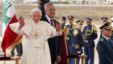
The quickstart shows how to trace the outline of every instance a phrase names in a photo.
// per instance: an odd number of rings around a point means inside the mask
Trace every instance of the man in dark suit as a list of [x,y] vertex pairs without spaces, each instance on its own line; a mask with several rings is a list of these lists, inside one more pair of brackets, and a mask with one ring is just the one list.
[[110,22],[108,22],[106,23],[100,27],[100,28],[102,32],[102,36],[99,41],[97,45],[97,49],[99,57],[99,64],[113,64],[113,41],[110,36],[111,36],[112,30],[112,26],[111,28]]
[[[55,19],[55,6],[51,3],[46,3],[44,7],[45,11],[45,15],[41,17],[43,18],[40,20],[48,22],[50,24],[54,27],[55,27],[57,31],[59,30],[60,26],[59,22],[56,20]],[[52,38],[48,39],[48,42],[50,50],[51,60],[52,64],[55,64],[55,62],[59,62],[60,60],[60,44],[61,40],[60,42],[60,36],[59,36]]]

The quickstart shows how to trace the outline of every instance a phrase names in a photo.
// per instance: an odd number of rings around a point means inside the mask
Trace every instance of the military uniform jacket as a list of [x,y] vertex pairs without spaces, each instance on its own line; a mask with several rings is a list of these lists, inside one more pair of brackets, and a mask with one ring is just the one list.
[[[79,30],[77,30],[78,34],[77,32],[76,36],[74,36],[75,40],[74,38],[75,47],[75,51],[77,55],[79,55],[83,53],[82,46],[83,48],[84,43],[82,34],[84,34]],[[79,45],[78,46],[78,47],[75,46]]]
[[92,25],[93,26],[85,26],[83,30],[84,40],[87,40],[88,41],[85,46],[91,47],[91,48],[95,47],[94,41],[97,37],[97,32],[96,27]]
[[101,37],[97,45],[97,49],[99,56],[99,64],[113,64],[113,41],[112,40],[110,41],[106,39],[103,37]]
[[[77,55],[82,53],[81,42],[79,41],[82,37],[81,35],[81,31],[79,34],[79,31],[72,25],[67,25],[66,28],[68,28],[67,38],[66,42],[67,41],[68,52],[68,56],[72,56]],[[84,39],[81,40],[82,42],[83,40]],[[79,40],[78,40],[78,39],[79,39]]]

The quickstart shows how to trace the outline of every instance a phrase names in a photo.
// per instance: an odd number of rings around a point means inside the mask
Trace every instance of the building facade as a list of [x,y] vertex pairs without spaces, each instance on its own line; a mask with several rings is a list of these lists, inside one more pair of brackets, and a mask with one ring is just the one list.
[[[49,0],[53,2],[68,2],[69,4],[86,4],[86,5],[89,4],[89,5],[110,5],[110,4],[113,4],[113,0]],[[29,2],[34,3],[34,1],[36,1],[36,0],[15,0],[16,3],[21,4],[21,3],[25,3],[26,2],[27,3],[27,2],[29,3]],[[37,0],[38,1],[38,0]],[[0,2],[1,2],[1,1]]]
[[87,4],[96,5],[94,4],[105,5],[112,4],[113,2],[113,0],[69,0],[68,2],[72,4]]

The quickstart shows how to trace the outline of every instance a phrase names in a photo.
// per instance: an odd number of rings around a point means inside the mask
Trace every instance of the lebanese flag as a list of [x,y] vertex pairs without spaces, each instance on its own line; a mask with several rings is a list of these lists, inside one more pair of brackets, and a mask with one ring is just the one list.
[[2,39],[2,45],[1,46],[4,53],[4,56],[6,56],[6,52],[7,54],[6,50],[14,41],[18,35],[11,30],[9,26],[9,24],[11,24],[17,22],[17,19],[15,13],[14,4],[13,0],[2,0],[2,6],[3,4],[2,9],[3,14],[2,12],[3,25],[2,34],[3,32]]

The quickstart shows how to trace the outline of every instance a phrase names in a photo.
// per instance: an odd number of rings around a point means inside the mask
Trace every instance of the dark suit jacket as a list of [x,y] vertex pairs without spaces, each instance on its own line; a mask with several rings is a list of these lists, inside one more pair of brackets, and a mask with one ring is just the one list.
[[[51,58],[52,60],[56,60],[56,58],[59,54],[60,56],[60,44],[61,40],[59,39],[62,37],[58,36],[57,37],[51,38],[48,39],[48,43],[49,45]],[[44,21],[48,22],[49,24],[48,18],[47,20],[46,16],[42,16],[41,20]],[[55,25],[58,23],[55,19],[54,22]]]

